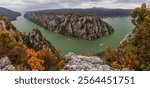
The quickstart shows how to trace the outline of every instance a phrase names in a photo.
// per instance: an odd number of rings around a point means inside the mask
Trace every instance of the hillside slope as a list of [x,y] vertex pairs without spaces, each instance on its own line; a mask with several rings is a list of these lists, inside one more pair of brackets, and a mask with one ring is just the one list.
[[117,17],[130,16],[132,12],[132,9],[116,9],[104,8],[100,8],[92,7],[94,8],[80,9],[68,9],[70,8],[66,9],[68,8],[64,9],[60,9],[48,10],[42,10],[39,12],[53,12],[58,13],[56,12],[67,13],[78,13],[76,12],[81,13],[86,13],[90,14],[88,13],[94,14],[101,17]]
[[65,62],[64,62],[63,58],[60,57],[59,53],[51,43],[44,38],[39,30],[35,29],[31,30],[33,31],[28,34],[30,35],[25,35],[25,34],[17,30],[8,20],[4,19],[6,17],[0,17],[0,70],[7,71],[11,70],[20,71],[26,71],[37,70],[41,71],[46,70],[46,71],[51,70],[58,70],[62,68]]
[[22,15],[18,12],[13,11],[2,7],[0,7],[0,15],[5,15],[9,20],[10,21],[16,20],[17,16],[18,16]]
[[107,58],[108,63],[113,67],[121,68],[125,67],[132,68],[136,70],[150,70],[150,9],[149,11],[145,3],[143,3],[142,6],[135,9],[132,14],[132,22],[135,26],[134,30],[133,31],[128,37],[124,39],[120,45],[117,50],[113,50],[110,48],[108,48],[105,54],[106,54],[105,58]]

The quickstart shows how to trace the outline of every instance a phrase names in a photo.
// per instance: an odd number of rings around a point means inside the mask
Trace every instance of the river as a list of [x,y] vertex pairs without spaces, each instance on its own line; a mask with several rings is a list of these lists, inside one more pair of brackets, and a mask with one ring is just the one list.
[[106,49],[106,47],[110,46],[115,49],[119,44],[120,42],[124,37],[127,34],[131,31],[132,31],[134,27],[131,22],[131,18],[129,17],[119,17],[107,18],[103,18],[104,21],[111,25],[114,29],[115,30],[113,34],[106,36],[96,40],[91,41],[85,40],[69,37],[64,36],[60,34],[48,31],[36,24],[26,19],[22,16],[21,16],[17,18],[17,20],[11,22],[17,27],[18,31],[19,30],[26,33],[27,34],[34,28],[38,28],[42,33],[45,38],[53,44],[55,48],[60,49],[61,49],[61,55],[64,55],[70,52],[73,52],[78,54],[81,53],[95,53]]

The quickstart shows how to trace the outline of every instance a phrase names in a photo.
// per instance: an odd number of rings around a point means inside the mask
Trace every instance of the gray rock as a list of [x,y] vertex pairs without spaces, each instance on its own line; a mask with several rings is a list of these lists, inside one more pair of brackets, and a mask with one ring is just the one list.
[[32,33],[31,31],[28,36],[30,44],[30,48],[31,47],[36,50],[45,49],[47,48],[48,49],[53,52],[56,52],[56,50],[54,46],[42,36],[42,33],[37,29],[32,29]]
[[7,66],[8,65],[12,64],[11,63],[8,57],[4,57],[0,59],[0,69],[1,69]]
[[103,36],[111,34],[114,31],[112,27],[106,23],[101,20],[99,16],[97,16],[89,14],[82,14],[68,13],[45,13],[47,14],[40,12],[28,12],[23,16],[41,26],[45,27],[44,28],[54,32],[60,33],[67,36],[77,37],[77,38],[89,40],[94,40],[99,38]]
[[125,68],[123,68],[122,71],[135,71],[135,69]]
[[101,66],[103,69],[103,71],[110,71],[111,69],[112,68],[108,65],[101,65]]
[[15,71],[15,69],[13,65],[8,65],[1,70],[3,71]]
[[104,63],[103,59],[100,58],[95,56],[85,56],[77,55],[71,52],[72,53],[70,53],[66,55],[65,56],[67,62],[68,60],[68,62],[64,68],[65,70],[72,71],[107,71],[111,70],[110,66],[106,65],[104,65]]
[[65,59],[68,63],[64,66],[64,70],[71,71],[134,71],[134,69],[125,68],[119,69],[112,68],[112,67],[106,64],[105,64],[103,59],[96,56],[86,56],[78,55],[74,53],[70,52],[69,54],[65,55]]
[[100,65],[97,67],[97,71],[104,71],[103,67]]
[[0,59],[0,70],[3,71],[15,71],[15,69],[13,65],[11,65],[11,63],[8,57],[4,57]]

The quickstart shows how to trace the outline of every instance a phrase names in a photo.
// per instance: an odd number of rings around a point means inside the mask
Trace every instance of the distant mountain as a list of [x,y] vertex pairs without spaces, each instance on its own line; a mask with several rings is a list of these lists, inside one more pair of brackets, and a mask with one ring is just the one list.
[[72,12],[70,13],[75,12],[90,13],[94,14],[98,16],[105,17],[111,17],[126,16],[131,16],[132,10],[133,9],[112,9],[100,8],[92,7],[94,8],[80,9],[61,9],[47,10],[42,10],[40,11],[47,12],[65,12],[63,13],[68,12]]
[[5,15],[10,21],[15,20],[16,20],[17,16],[18,16],[22,15],[18,12],[13,11],[2,7],[0,7],[0,13],[1,15]]

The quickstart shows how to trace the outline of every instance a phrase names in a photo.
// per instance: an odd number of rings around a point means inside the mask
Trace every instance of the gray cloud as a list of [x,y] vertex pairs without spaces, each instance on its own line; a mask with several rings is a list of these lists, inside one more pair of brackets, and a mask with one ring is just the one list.
[[144,3],[142,2],[149,3],[150,1],[148,0],[116,0],[116,2],[123,3]]
[[138,6],[143,2],[150,3],[150,0],[0,0],[0,6],[15,10],[21,11],[32,10],[47,9],[51,9],[68,8],[87,8],[96,7],[113,8],[134,8]]

